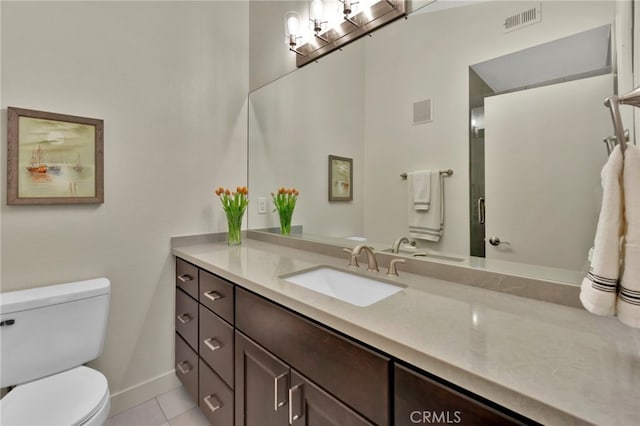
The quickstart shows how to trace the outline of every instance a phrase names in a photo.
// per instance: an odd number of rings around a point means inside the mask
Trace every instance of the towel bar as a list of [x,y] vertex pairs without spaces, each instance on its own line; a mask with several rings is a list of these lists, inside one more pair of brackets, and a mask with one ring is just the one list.
[[[439,172],[441,176],[450,176],[454,173],[452,169],[448,169],[446,170],[440,170]],[[406,180],[408,176],[406,172],[404,172],[400,174],[400,176],[402,180]]]

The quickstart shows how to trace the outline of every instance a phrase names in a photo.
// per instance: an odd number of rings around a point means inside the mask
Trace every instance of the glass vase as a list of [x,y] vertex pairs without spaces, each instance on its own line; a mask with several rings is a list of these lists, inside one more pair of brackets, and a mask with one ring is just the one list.
[[280,234],[283,235],[288,235],[290,234],[293,209],[292,209],[288,211],[279,211],[280,227]]
[[242,222],[244,211],[228,211],[226,212],[228,227],[228,237],[227,239],[228,245],[237,245],[241,244],[241,230]]

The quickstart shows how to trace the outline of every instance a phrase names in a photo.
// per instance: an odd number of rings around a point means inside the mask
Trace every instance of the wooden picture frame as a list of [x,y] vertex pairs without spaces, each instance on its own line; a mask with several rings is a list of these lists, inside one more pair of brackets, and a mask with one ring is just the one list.
[[11,107],[7,107],[8,155],[7,204],[13,205],[66,204],[100,204],[104,202],[103,140],[104,134],[104,120]]
[[353,201],[353,159],[339,156],[329,155],[328,186],[328,197],[329,201]]

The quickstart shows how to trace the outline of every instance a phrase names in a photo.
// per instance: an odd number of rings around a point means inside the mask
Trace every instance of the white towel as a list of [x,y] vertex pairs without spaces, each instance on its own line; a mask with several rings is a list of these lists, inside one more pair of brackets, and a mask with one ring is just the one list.
[[431,180],[432,172],[428,170],[419,170],[410,173],[408,178],[409,194],[413,201],[413,206],[416,211],[429,211],[431,200]]
[[617,314],[620,321],[632,327],[640,328],[640,148],[634,145],[628,145],[624,157],[623,185],[626,228],[624,236],[623,263],[623,271],[620,282],[617,305]]
[[591,263],[589,272],[582,282],[581,286],[580,299],[584,307],[594,314],[611,316],[615,314],[616,299],[620,266],[620,241],[623,229],[623,205],[621,183],[623,164],[623,157],[619,147],[615,147],[601,172],[601,181],[603,189],[603,195],[601,208],[597,226]]
[[438,171],[430,173],[431,187],[431,201],[429,211],[419,211],[415,210],[411,191],[409,195],[408,211],[409,217],[409,236],[416,239],[422,239],[432,241],[439,241],[443,233],[444,227],[444,184],[443,179]]

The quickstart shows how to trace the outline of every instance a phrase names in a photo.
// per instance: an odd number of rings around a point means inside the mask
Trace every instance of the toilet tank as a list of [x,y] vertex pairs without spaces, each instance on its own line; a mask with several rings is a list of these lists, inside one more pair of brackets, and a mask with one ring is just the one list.
[[20,384],[81,365],[98,357],[102,352],[108,318],[110,291],[110,281],[104,277],[90,280],[61,284],[10,292],[0,293],[0,387]]

